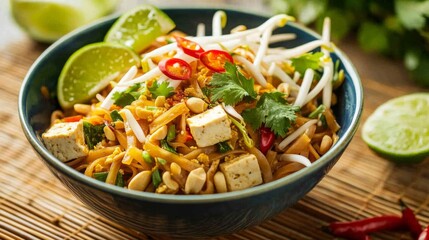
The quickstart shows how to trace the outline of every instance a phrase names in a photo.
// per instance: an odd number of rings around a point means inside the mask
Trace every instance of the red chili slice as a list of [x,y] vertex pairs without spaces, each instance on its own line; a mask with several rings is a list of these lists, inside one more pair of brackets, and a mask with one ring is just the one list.
[[201,57],[200,56],[204,51],[204,50],[199,44],[195,42],[182,37],[176,36],[175,38],[177,42],[178,47],[180,47],[184,53],[190,56],[197,58]]
[[185,61],[181,59],[177,58],[168,58],[170,59],[165,59],[161,61],[158,65],[161,71],[168,77],[175,80],[186,80],[190,78],[192,73],[191,66]]
[[220,50],[210,50],[205,52],[200,55],[200,60],[205,66],[211,70],[218,72],[224,72],[225,70],[224,66],[226,62],[230,62],[233,63],[233,59],[231,55],[228,52]]
[[80,121],[83,117],[82,115],[75,115],[77,116],[72,116],[63,118],[63,121],[66,122],[76,122]]
[[265,127],[261,127],[260,130],[260,149],[263,154],[266,154],[273,144],[275,139],[275,135],[274,134],[269,128]]

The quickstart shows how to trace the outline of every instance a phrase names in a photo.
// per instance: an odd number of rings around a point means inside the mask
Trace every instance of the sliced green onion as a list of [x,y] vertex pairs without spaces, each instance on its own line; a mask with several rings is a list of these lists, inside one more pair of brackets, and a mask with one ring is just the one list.
[[172,153],[173,153],[177,154],[176,150],[172,147],[170,146],[166,140],[160,140],[161,148],[162,148]]
[[176,137],[176,128],[174,124],[173,124],[169,126],[167,134],[167,140],[168,142],[173,141]]
[[156,168],[152,173],[152,182],[155,188],[157,188],[162,181],[161,178],[160,174],[159,169]]
[[161,158],[157,158],[157,160],[160,164],[165,165],[167,162],[165,159]]
[[[94,173],[93,176],[96,180],[104,182],[106,181],[108,174],[108,172],[96,172],[98,173]],[[116,180],[115,185],[120,187],[124,187],[124,183],[123,174],[122,175],[119,171],[116,178]]]
[[153,163],[154,160],[152,156],[150,156],[150,155],[147,151],[143,150],[145,151],[142,151],[142,156],[145,162],[149,164]]
[[226,141],[218,143],[217,142],[218,151],[221,153],[225,153],[232,150],[232,148],[228,142]]
[[308,115],[308,117],[314,119],[319,118],[320,115],[326,110],[326,106],[322,104],[320,105],[312,112]]

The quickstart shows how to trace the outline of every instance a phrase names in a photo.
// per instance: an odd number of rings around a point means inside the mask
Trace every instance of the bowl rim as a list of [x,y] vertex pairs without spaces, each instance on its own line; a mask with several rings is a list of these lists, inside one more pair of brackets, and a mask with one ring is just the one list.
[[[350,77],[354,89],[356,93],[356,107],[354,110],[350,126],[343,134],[336,144],[324,155],[309,167],[281,179],[246,189],[232,192],[200,195],[181,195],[159,194],[144,192],[134,191],[107,184],[86,176],[65,164],[56,158],[45,148],[43,144],[38,138],[27,120],[25,97],[28,92],[30,80],[34,74],[34,70],[43,63],[43,59],[59,46],[75,35],[90,31],[107,21],[111,21],[121,14],[114,15],[102,18],[88,25],[79,28],[67,34],[55,42],[50,46],[37,58],[28,71],[23,81],[19,92],[18,101],[18,109],[21,126],[26,137],[33,148],[43,159],[43,161],[61,173],[91,188],[111,194],[123,197],[150,202],[166,203],[173,204],[197,204],[232,201],[262,194],[282,187],[298,180],[306,175],[313,174],[321,168],[331,160],[329,156],[340,154],[344,150],[351,140],[357,130],[362,113],[363,103],[363,89],[361,81],[357,71],[349,59],[341,50],[336,47],[334,52],[342,62],[343,65]],[[318,33],[300,24],[289,22],[287,24],[294,28],[297,28],[316,38],[320,39],[321,37]],[[264,14],[227,8],[221,8],[226,11],[252,15],[265,18],[270,16]],[[175,7],[173,8],[161,8],[164,10],[179,10],[183,11],[190,10],[218,10],[220,9],[198,7],[192,8],[187,8]]]

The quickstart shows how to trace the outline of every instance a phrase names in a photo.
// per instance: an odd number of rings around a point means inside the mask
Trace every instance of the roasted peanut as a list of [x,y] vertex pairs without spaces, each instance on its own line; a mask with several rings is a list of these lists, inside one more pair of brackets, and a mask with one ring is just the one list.
[[103,131],[107,139],[111,141],[115,141],[116,139],[115,134],[109,126],[104,126]]
[[203,187],[206,180],[206,173],[204,169],[200,167],[191,171],[188,176],[185,185],[185,192],[188,194],[197,193],[201,191]]
[[188,99],[187,98],[186,103],[187,107],[194,113],[201,113],[207,109],[207,103],[202,100],[202,99],[194,97],[192,97]]
[[181,176],[181,168],[177,163],[173,162],[170,166],[171,174],[179,176],[180,174]]
[[73,106],[75,111],[80,114],[87,115],[91,110],[91,105],[85,104],[76,104]]
[[162,175],[162,179],[165,185],[170,189],[174,191],[178,190],[179,186],[177,182],[172,179],[171,180],[171,175],[169,171],[167,171]]
[[333,141],[331,137],[327,135],[326,135],[324,136],[323,137],[320,145],[320,149],[319,150],[320,154],[324,154],[331,148]]
[[277,89],[278,91],[283,93],[287,96],[289,95],[290,91],[290,87],[288,83],[280,83],[277,87]]
[[128,188],[132,190],[143,191],[144,191],[150,182],[151,180],[151,171],[150,171],[146,170],[148,171],[143,171],[139,173],[135,176],[131,180],[128,185]]
[[219,171],[214,175],[214,184],[217,192],[220,193],[227,192],[227,187],[225,177],[223,173]]
[[168,127],[165,125],[163,126],[158,129],[152,134],[150,135],[149,139],[151,142],[164,139],[167,135],[168,131]]

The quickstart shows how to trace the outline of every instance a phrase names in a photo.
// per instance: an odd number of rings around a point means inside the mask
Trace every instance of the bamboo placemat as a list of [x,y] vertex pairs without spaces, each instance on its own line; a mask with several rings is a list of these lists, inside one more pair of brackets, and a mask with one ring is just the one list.
[[[47,46],[34,43],[26,38],[10,20],[8,15],[3,9],[0,16],[0,34],[9,38],[0,38],[0,153],[0,239],[163,239],[155,236],[151,236],[123,227],[101,217],[90,210],[68,192],[35,155],[20,128],[17,110],[17,97],[22,80],[32,63]],[[360,138],[360,128],[354,139],[340,160],[323,180],[305,197],[294,206],[262,224],[232,235],[216,238],[220,239],[333,239],[332,236],[322,231],[321,227],[333,221],[344,221],[386,214],[401,214],[398,201],[401,197],[411,208],[415,209],[422,224],[429,225],[429,160],[414,166],[397,166],[372,153]],[[381,103],[391,98],[411,92],[422,91],[409,80],[400,64],[377,56],[365,54],[359,51],[352,41],[340,45],[356,65],[361,75],[365,90],[365,105],[362,121]],[[386,232],[372,235],[373,239],[412,239],[406,232]],[[4,8],[6,1],[1,1],[0,10]]]

